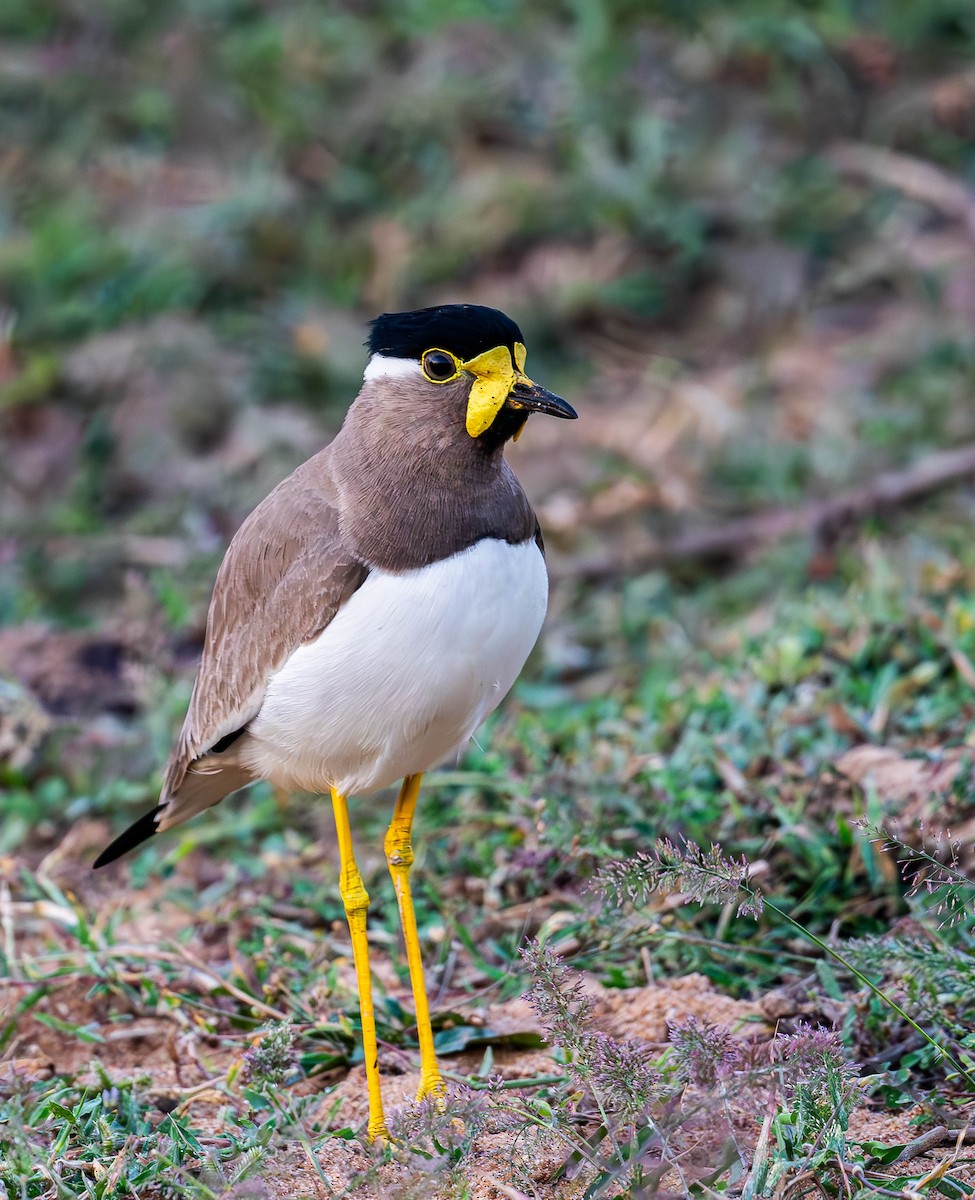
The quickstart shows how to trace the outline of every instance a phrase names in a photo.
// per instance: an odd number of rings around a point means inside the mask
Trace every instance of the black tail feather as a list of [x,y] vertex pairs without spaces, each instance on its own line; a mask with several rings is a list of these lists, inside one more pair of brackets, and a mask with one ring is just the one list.
[[114,840],[98,857],[92,865],[95,870],[112,862],[154,835],[157,831],[157,819],[163,808],[161,804],[141,817]]

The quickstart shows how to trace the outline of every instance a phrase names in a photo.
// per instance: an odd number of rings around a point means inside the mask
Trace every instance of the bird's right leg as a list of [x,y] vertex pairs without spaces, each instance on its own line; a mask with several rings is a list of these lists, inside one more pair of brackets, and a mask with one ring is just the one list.
[[368,1137],[372,1140],[388,1138],[381,1096],[375,1018],[372,996],[366,924],[369,899],[354,856],[346,798],[333,788],[331,793],[340,857],[340,890],[350,930],[357,983],[369,1104]]
[[417,1100],[429,1098],[442,1105],[446,1090],[436,1059],[428,1000],[424,981],[422,959],[410,882],[410,872],[414,859],[411,841],[412,826],[422,779],[421,773],[405,777],[395,808],[394,814],[385,839],[386,858],[397,896],[414,1000],[421,1062],[421,1080]]

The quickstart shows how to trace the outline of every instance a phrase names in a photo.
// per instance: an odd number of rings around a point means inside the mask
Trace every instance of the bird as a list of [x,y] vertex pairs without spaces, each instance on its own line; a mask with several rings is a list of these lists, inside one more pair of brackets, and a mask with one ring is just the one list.
[[363,383],[334,439],[275,487],[241,524],[218,570],[209,607],[201,662],[181,732],[168,762],[158,803],[112,842],[92,864],[99,869],[159,832],[168,831],[256,780],[269,780],[277,788],[331,796],[339,858],[339,886],[352,942],[369,1106],[366,1136],[370,1141],[389,1139],[381,1093],[366,925],[369,900],[353,850],[348,802],[401,783],[383,845],[399,909],[415,1009],[420,1056],[419,1099],[444,1104],[447,1091],[436,1058],[410,881],[413,821],[424,772],[458,754],[512,686],[539,636],[547,606],[548,580],[539,521],[503,453],[533,413],[576,419],[574,407],[525,375],[526,348],[520,326],[499,310],[475,304],[447,304],[410,311],[383,313],[371,321]]

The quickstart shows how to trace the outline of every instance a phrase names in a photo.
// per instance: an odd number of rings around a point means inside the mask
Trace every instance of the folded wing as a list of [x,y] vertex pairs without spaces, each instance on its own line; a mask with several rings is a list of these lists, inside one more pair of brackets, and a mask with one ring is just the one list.
[[226,795],[253,780],[237,759],[236,744],[261,708],[270,676],[301,646],[317,637],[366,578],[367,569],[343,542],[326,448],[285,479],[246,519],[232,541],[218,573],[209,610],[202,660],[183,727],[168,767],[158,807],[130,827],[99,856],[94,866],[103,866],[158,831],[168,829],[220,801]]

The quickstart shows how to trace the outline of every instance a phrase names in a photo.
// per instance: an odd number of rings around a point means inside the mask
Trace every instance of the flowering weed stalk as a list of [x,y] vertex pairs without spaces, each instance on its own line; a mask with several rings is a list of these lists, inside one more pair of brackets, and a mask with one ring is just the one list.
[[738,914],[757,916],[764,910],[773,914],[835,961],[914,1029],[957,1073],[971,1089],[975,1091],[975,1077],[950,1050],[919,1025],[890,994],[873,982],[844,955],[750,885],[748,860],[727,858],[715,843],[707,851],[691,840],[656,839],[653,850],[603,868],[596,877],[596,885],[613,895],[617,903],[639,903],[655,893],[683,895],[686,900],[702,903],[736,903]]
[[[561,1112],[549,1112],[552,1130],[563,1134],[574,1125],[596,1123],[596,1131],[586,1136],[581,1129],[570,1133],[571,1161],[588,1163],[597,1178],[587,1195],[601,1194],[599,1189],[611,1181],[637,1187],[655,1186],[656,1177],[671,1169],[680,1174],[679,1163],[668,1153],[668,1138],[674,1113],[675,1089],[655,1066],[650,1049],[635,1041],[624,1042],[591,1028],[592,1002],[583,992],[583,980],[549,947],[533,940],[520,951],[533,981],[526,997],[535,1010],[547,1039],[563,1049],[572,1085],[561,1099]],[[601,1155],[597,1149],[604,1140],[610,1143],[611,1155]],[[595,1110],[588,1113],[580,1103],[588,1095]],[[663,1120],[654,1118],[654,1106],[663,1108]]]
[[[924,845],[912,846],[882,826],[860,819],[856,823],[883,851],[897,855],[896,861],[907,890],[906,897],[913,900],[925,896],[935,902],[935,912],[940,919],[939,928],[952,927],[970,915],[975,897],[975,884],[960,867],[962,843],[952,838],[949,831],[939,832]],[[923,823],[917,828],[921,838],[926,839]]]

